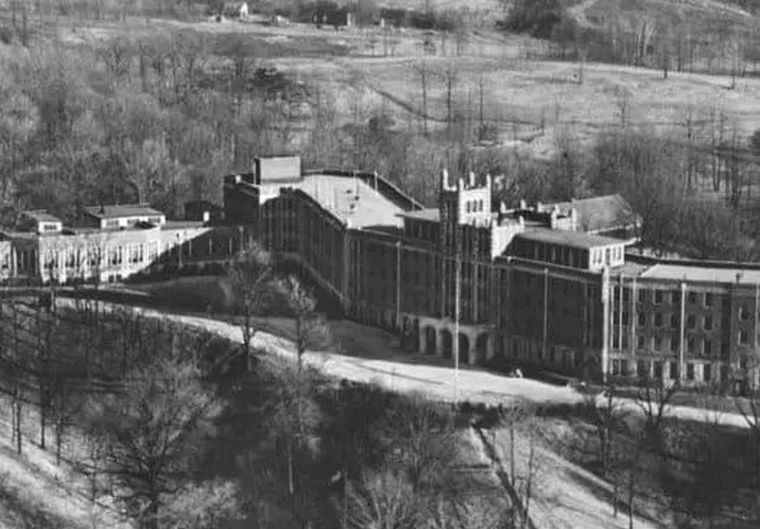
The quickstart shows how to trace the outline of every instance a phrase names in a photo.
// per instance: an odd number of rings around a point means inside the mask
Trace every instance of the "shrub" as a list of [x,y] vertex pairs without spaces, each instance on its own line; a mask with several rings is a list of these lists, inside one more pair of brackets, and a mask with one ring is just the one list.
[[546,39],[550,38],[554,29],[561,21],[563,17],[563,10],[559,0],[517,0],[503,25],[503,29],[519,33],[528,33],[535,37]]

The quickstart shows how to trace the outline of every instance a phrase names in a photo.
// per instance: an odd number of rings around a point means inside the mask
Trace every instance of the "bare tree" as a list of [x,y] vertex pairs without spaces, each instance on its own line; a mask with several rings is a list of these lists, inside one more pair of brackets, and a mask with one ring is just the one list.
[[235,300],[237,311],[240,315],[239,323],[243,339],[243,347],[248,369],[252,369],[251,343],[254,336],[258,330],[255,318],[261,314],[272,303],[273,279],[271,255],[255,242],[249,241],[230,262],[227,267],[227,275],[233,286],[236,296]]
[[624,411],[619,400],[616,399],[616,388],[611,385],[605,388],[604,397],[604,402],[600,402],[596,396],[592,394],[586,395],[584,401],[587,415],[591,423],[595,427],[598,440],[598,456],[603,472],[607,472],[613,455],[614,437],[616,432],[620,431],[621,422],[624,417]]
[[423,132],[426,137],[428,134],[428,86],[430,74],[431,73],[427,64],[424,58],[422,58],[415,63],[414,68],[415,72],[419,75],[421,92],[422,104],[421,112],[423,121]]
[[420,516],[420,499],[410,483],[401,475],[390,470],[386,470],[378,472],[366,472],[359,483],[349,483],[348,488],[348,527],[354,529],[364,529],[370,527],[377,529],[413,529],[420,526],[423,521]]
[[281,290],[284,294],[286,303],[295,321],[295,328],[294,341],[297,357],[297,364],[299,369],[303,369],[303,358],[308,349],[325,347],[330,344],[330,339],[329,327],[322,314],[318,313],[316,300],[309,291],[296,277],[291,275],[281,283]]
[[193,475],[202,452],[203,442],[213,431],[213,422],[222,410],[222,404],[214,394],[200,382],[200,371],[191,363],[177,358],[173,359],[166,357],[144,367],[138,367],[126,378],[123,392],[91,399],[85,413],[88,430],[94,437],[106,440],[102,457],[103,472],[118,485],[118,498],[144,529],[156,529],[162,526],[167,514],[163,509],[185,493],[193,482]]
[[447,133],[450,140],[453,116],[453,91],[459,78],[460,66],[457,60],[449,60],[446,65],[443,71],[443,76],[445,81],[446,87],[447,122]]
[[636,402],[644,416],[644,433],[643,442],[645,446],[653,451],[662,458],[664,456],[663,437],[665,413],[681,387],[679,378],[669,384],[660,376],[644,378],[638,381],[637,387]]

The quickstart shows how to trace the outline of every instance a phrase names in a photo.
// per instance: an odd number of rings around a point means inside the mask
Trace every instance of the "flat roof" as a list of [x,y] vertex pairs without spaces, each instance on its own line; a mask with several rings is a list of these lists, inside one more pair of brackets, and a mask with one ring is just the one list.
[[435,222],[440,222],[440,210],[437,208],[425,208],[425,209],[414,211],[406,211],[399,214],[402,217],[411,219],[428,221]]
[[640,277],[653,279],[676,280],[681,280],[699,282],[713,282],[728,283],[751,284],[760,284],[760,270],[735,268],[722,268],[668,264],[656,264],[641,273]]
[[107,219],[142,216],[163,216],[163,213],[147,205],[135,204],[126,204],[124,205],[87,206],[83,210],[89,215],[101,219]]
[[203,221],[183,220],[171,220],[173,221],[168,221],[163,225],[161,226],[161,230],[183,229],[186,228],[193,228],[207,226]]
[[589,249],[614,245],[623,245],[629,241],[621,239],[592,235],[581,232],[562,230],[554,230],[546,228],[535,228],[516,235],[515,237],[525,239],[532,241],[584,249]]
[[343,222],[347,222],[351,228],[358,228],[384,226],[403,227],[403,221],[398,215],[406,211],[358,178],[323,174],[306,175],[299,181],[286,184],[271,182],[261,187],[270,187],[299,189],[308,195]]
[[49,213],[45,210],[31,210],[23,212],[26,216],[38,222],[61,222],[61,220],[53,215]]

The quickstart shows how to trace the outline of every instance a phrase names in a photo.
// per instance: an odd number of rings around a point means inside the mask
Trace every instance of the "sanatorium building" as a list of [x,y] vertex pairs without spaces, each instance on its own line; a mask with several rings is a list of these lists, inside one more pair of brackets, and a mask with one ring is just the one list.
[[644,258],[625,250],[635,242],[641,219],[618,194],[560,203],[507,208],[494,202],[490,176],[452,179],[445,171],[441,174],[438,208],[426,208],[377,174],[330,171],[303,171],[299,157],[257,158],[250,173],[224,176],[224,208],[201,202],[187,204],[185,221],[168,221],[162,213],[143,205],[91,207],[84,210],[85,225],[71,229],[43,210],[27,212],[28,229],[4,232],[0,241],[0,272],[6,277],[65,283],[79,279],[120,280],[139,273],[219,265],[236,253],[247,235],[257,238],[279,261],[295,264],[338,303],[345,317],[400,333],[406,345],[422,354],[452,358],[456,339],[461,363],[480,364],[501,356],[505,360],[567,374],[597,378],[650,376],[692,384],[757,384],[760,328],[760,266]]

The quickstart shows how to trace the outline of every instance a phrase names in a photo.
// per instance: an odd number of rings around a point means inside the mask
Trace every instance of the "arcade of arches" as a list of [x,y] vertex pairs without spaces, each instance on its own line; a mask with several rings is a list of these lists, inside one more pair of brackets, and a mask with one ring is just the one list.
[[[415,325],[418,329],[418,351],[423,354],[439,356],[453,361],[454,349],[454,324],[450,322],[443,322],[439,320],[420,318]],[[488,330],[481,327],[460,325],[458,340],[460,363],[472,365],[481,364],[493,357],[493,347],[491,334]]]

